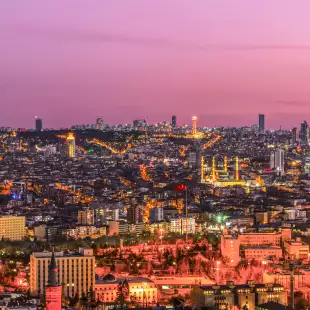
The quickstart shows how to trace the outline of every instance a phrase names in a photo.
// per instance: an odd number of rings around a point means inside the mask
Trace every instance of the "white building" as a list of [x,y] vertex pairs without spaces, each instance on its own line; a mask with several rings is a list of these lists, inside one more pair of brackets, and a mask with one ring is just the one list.
[[276,149],[275,151],[271,153],[270,158],[270,168],[276,171],[278,175],[283,175],[284,173],[284,150],[280,149]]
[[195,232],[195,220],[196,219],[192,218],[178,217],[180,218],[175,218],[170,220],[170,232],[178,233],[183,234],[187,233],[190,234],[194,234]]

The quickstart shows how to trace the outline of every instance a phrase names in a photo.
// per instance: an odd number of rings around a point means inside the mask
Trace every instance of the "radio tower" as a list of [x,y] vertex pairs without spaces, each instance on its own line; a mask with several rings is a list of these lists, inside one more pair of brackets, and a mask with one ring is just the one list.
[[196,135],[197,133],[197,116],[193,116],[192,119],[192,135]]

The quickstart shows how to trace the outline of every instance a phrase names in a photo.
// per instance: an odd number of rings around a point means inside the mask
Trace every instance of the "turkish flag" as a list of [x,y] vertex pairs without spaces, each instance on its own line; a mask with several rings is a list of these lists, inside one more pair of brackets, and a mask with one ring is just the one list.
[[174,189],[176,191],[185,191],[186,189],[186,185],[184,184],[179,184],[175,186]]

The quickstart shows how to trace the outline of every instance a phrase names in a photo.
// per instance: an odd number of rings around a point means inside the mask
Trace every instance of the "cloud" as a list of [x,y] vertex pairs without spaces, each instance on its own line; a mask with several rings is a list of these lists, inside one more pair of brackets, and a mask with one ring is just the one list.
[[13,32],[24,35],[40,37],[47,39],[81,41],[97,43],[120,44],[124,44],[138,46],[185,49],[205,51],[245,51],[268,50],[310,50],[310,44],[289,44],[285,43],[265,44],[232,44],[228,43],[218,44],[194,44],[190,42],[161,37],[152,37],[138,36],[121,33],[108,33],[83,29],[71,28],[48,27],[43,25],[21,24],[7,25],[1,24],[0,31],[6,32]]
[[276,102],[282,105],[294,107],[299,107],[310,106],[309,102],[304,101],[290,100],[280,100]]

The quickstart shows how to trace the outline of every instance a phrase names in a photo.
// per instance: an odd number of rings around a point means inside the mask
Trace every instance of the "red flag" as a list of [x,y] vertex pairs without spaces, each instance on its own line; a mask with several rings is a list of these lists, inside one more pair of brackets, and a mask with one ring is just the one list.
[[185,191],[186,189],[186,185],[184,184],[179,184],[175,186],[174,189],[176,191]]

